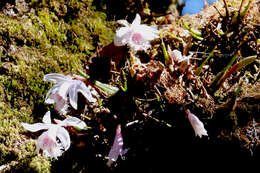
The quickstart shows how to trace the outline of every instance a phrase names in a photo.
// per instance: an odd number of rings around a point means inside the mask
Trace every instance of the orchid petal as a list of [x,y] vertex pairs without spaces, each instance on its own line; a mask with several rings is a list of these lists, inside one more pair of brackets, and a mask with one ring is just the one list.
[[34,132],[45,129],[48,129],[50,126],[48,124],[40,123],[31,124],[25,123],[21,123],[21,124],[23,127],[24,128],[29,131]]
[[40,150],[44,150],[43,151],[47,156],[52,158],[56,158],[62,155],[62,152],[61,147],[59,147],[56,141],[56,134],[57,128],[50,128],[49,130],[45,132],[40,135],[37,141],[37,146],[36,150],[39,152]]
[[78,92],[81,92],[86,99],[90,102],[95,102],[96,100],[92,95],[88,87],[86,87],[86,85],[81,81],[75,81],[78,83],[75,83],[72,87],[69,92],[69,95],[70,103],[74,109],[78,109],[77,108]]
[[45,75],[43,80],[46,81],[52,82],[56,83],[65,82],[69,80],[72,80],[72,78],[68,76],[63,75],[63,74],[56,73],[53,73]]
[[108,166],[110,167],[113,161],[114,163],[118,158],[119,154],[121,156],[125,154],[127,152],[127,148],[126,150],[123,150],[123,138],[121,132],[121,125],[118,125],[116,130],[116,134],[113,145],[109,153],[108,158],[109,159],[107,163]]
[[43,120],[43,123],[47,124],[51,124],[51,122],[50,111],[46,112],[46,114],[44,116],[42,122]]
[[73,84],[72,80],[71,82],[66,82],[59,84],[58,83],[59,87],[58,93],[65,101],[67,98],[67,96],[70,88]]
[[206,129],[204,128],[204,124],[200,121],[198,117],[191,113],[189,112],[191,111],[187,111],[188,115],[188,118],[194,130],[196,136],[199,136],[201,138],[204,134],[204,136],[208,136]]
[[130,25],[127,20],[118,20],[117,22],[122,25],[126,26],[127,27]]
[[80,84],[76,86],[78,87],[76,89],[83,94],[83,95],[88,101],[89,102],[96,102],[96,98],[93,97],[91,92],[89,88],[87,87],[86,86],[83,82],[80,81]]
[[127,27],[122,27],[118,29],[116,33],[116,37],[120,38],[125,37],[123,36],[127,34],[128,31],[129,33],[129,28]]
[[64,148],[65,151],[68,150],[69,146],[70,148],[70,137],[68,132],[65,128],[61,127],[57,129],[57,134],[56,134],[58,139],[59,139],[61,143],[63,148]]
[[87,126],[85,122],[76,117],[69,117],[62,121],[61,122],[59,125],[64,126],[71,126],[81,129],[87,128],[85,127]]
[[61,97],[58,95],[57,95],[55,99],[55,110],[56,110],[60,113],[58,114],[65,115],[67,112],[67,110],[69,106],[67,100],[65,100]]
[[158,29],[157,31],[157,26],[149,26],[143,25],[139,25],[135,27],[135,32],[136,32],[140,33],[145,40],[153,40],[160,37],[159,36],[158,34],[160,33]]
[[73,85],[69,91],[69,100],[72,107],[76,110],[77,110],[77,105],[78,95],[78,91],[76,89],[78,85]]
[[115,46],[122,46],[126,44],[130,36],[129,28],[127,27],[123,27],[119,29],[116,31],[116,34],[114,38],[114,42]]
[[140,25],[141,23],[141,18],[139,14],[136,14],[136,16],[133,22],[132,21],[132,26]]
[[56,93],[58,91],[59,87],[59,85],[54,85],[47,93],[45,99],[45,103],[50,104],[51,104],[55,103],[55,99],[52,97],[54,93]]

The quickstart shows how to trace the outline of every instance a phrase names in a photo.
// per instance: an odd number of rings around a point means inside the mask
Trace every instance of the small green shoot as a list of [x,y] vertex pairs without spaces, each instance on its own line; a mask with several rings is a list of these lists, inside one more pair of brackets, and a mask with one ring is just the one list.
[[127,81],[126,74],[122,69],[122,74],[124,82],[123,80],[123,85],[121,81],[120,83],[120,89],[124,92],[126,92],[128,88],[127,85]]
[[162,39],[162,48],[165,61],[165,65],[168,66],[169,64],[169,59],[168,52],[167,51],[164,43]]
[[182,22],[185,28],[192,33],[200,37],[202,36],[201,32],[193,30],[193,29],[189,27],[187,23],[183,20],[182,21]]
[[193,37],[197,39],[202,41],[203,40],[202,35],[202,33],[198,31],[196,31],[188,26],[186,22],[183,20],[182,21],[182,22],[185,28],[190,32]]

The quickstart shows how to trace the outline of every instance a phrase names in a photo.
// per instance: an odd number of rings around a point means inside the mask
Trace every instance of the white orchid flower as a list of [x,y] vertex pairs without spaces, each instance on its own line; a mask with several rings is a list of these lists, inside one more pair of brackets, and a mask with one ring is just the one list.
[[48,130],[44,132],[38,137],[37,144],[37,148],[35,149],[39,152],[41,149],[48,157],[57,159],[57,157],[61,156],[63,152],[69,149],[70,145],[70,137],[68,131],[63,127],[66,126],[80,126],[81,128],[85,128],[86,124],[82,121],[79,119],[75,117],[71,117],[67,118],[59,123],[60,124],[52,124],[51,122],[50,111],[49,111],[44,115],[43,119],[43,123],[27,124],[29,123],[21,123],[24,128],[29,131],[34,132],[41,130]]
[[107,163],[107,166],[111,167],[112,163],[116,161],[117,160],[119,155],[122,156],[129,150],[127,149],[123,149],[123,138],[121,132],[121,125],[118,125],[116,130],[116,134],[114,140],[113,145],[110,150],[109,154],[107,158],[109,159]]
[[194,130],[196,136],[199,136],[201,138],[204,134],[204,136],[208,136],[206,129],[204,128],[204,124],[200,121],[198,117],[193,114],[188,110],[187,111],[187,115],[190,122]]
[[66,114],[66,111],[68,107],[68,95],[69,97],[69,102],[74,109],[77,109],[78,92],[82,93],[85,98],[86,98],[88,102],[96,102],[96,98],[93,97],[93,93],[91,91],[91,86],[86,87],[85,83],[80,80],[73,80],[70,76],[66,76],[62,74],[52,73],[53,74],[48,74],[44,76],[44,81],[54,82],[55,84],[48,92],[45,99],[45,102],[49,104],[54,104],[55,102],[55,108],[59,113],[63,115]]
[[183,56],[181,52],[179,50],[175,49],[176,50],[170,51],[170,54],[175,62],[177,63],[181,63],[185,61],[189,62],[187,61],[193,57],[189,56]]
[[141,18],[139,14],[136,14],[136,16],[132,24],[130,24],[125,20],[120,20],[117,22],[125,26],[120,28],[116,31],[116,34],[114,38],[114,43],[116,46],[120,46],[127,45],[135,51],[135,52],[139,50],[146,50],[151,47],[150,42],[150,41],[160,37],[158,36],[159,32],[156,27],[146,26],[148,25],[141,24]]
[[[59,125],[51,123],[50,111],[49,111],[44,115],[43,119],[43,123],[37,123],[33,124],[21,123],[24,128],[29,131],[34,132],[41,130],[47,130],[40,135],[37,141],[37,149],[38,153],[41,150],[49,157],[57,159],[57,157],[61,156],[63,152],[63,150],[66,151],[70,146],[70,137],[68,131],[63,127]],[[58,137],[59,141],[58,143],[57,139]]]

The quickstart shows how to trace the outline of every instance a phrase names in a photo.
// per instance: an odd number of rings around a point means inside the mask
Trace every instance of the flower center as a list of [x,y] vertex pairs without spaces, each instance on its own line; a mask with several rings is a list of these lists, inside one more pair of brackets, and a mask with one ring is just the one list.
[[136,44],[142,44],[143,40],[143,38],[141,34],[139,33],[134,33],[132,36],[132,41]]

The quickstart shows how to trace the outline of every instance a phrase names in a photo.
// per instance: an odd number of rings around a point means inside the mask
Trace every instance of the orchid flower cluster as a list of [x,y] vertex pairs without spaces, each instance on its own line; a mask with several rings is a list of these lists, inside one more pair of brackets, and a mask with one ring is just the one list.
[[[70,117],[63,120],[56,120],[56,124],[52,124],[49,110],[43,117],[42,123],[33,123],[35,124],[22,123],[22,126],[27,130],[33,132],[45,130],[37,139],[37,149],[38,153],[41,149],[48,157],[56,159],[69,149],[70,145],[70,136],[65,127],[71,126],[80,129],[84,129],[87,127],[85,122],[75,117]],[[81,80],[74,79],[70,76],[66,76],[62,74],[52,73],[44,76],[44,81],[53,82],[54,86],[49,90],[45,98],[45,102],[48,104],[54,104],[55,110],[61,115],[66,115],[68,112],[68,108],[71,107],[77,111],[78,106],[78,93],[81,93],[85,98],[88,103],[92,103],[97,102],[99,95],[97,91],[92,86],[88,85],[88,86]],[[124,20],[119,20],[118,22],[125,26],[118,29],[114,38],[114,46],[129,46],[134,53],[140,50],[146,51],[151,46],[149,41],[159,38],[159,32],[156,27],[148,26],[141,24],[141,19],[138,13],[131,24]],[[109,167],[116,161],[119,156],[123,156],[127,151],[127,149],[123,149],[123,138],[121,132],[121,126],[118,125],[113,145],[108,155],[108,160],[107,164]],[[187,114],[188,118],[195,132],[196,136],[202,137],[203,135],[207,136],[207,132],[204,127],[203,123],[193,114],[188,109]],[[183,57],[180,52],[176,50],[173,50],[170,55],[172,58],[172,63],[178,65],[189,62],[190,57]],[[131,62],[135,65],[141,66],[145,68],[145,65],[141,63],[141,61],[133,55]],[[96,84],[100,84],[98,81]],[[132,72],[134,75],[135,71]]]
[[[43,123],[38,123],[32,124],[22,123],[22,126],[27,130],[34,132],[42,130],[47,130],[40,135],[37,141],[37,151],[42,150],[48,157],[57,159],[57,157],[61,156],[63,152],[67,150],[70,146],[70,137],[68,131],[64,127],[70,126],[74,127],[78,129],[82,129],[86,128],[86,124],[78,118],[74,117],[70,117],[58,122],[58,124],[52,124],[51,121],[50,112],[48,111],[43,118]],[[77,109],[78,96],[78,92],[82,93],[88,102],[92,103],[97,101],[96,97],[98,96],[97,92],[90,86],[87,87],[83,81],[77,80],[72,79],[72,77],[61,74],[56,74],[54,73],[45,75],[43,80],[46,81],[54,82],[55,84],[48,92],[44,101],[49,104],[55,104],[55,109],[62,115],[66,115],[69,104],[75,109]]]
[[[68,131],[64,127],[70,126],[80,130],[84,129],[87,127],[85,122],[75,117],[69,117],[63,120],[58,120],[54,121],[58,124],[52,124],[51,121],[50,110],[43,117],[42,123],[37,123],[31,124],[25,123],[21,123],[23,127],[27,130],[32,132],[36,132],[42,130],[47,130],[40,135],[37,140],[37,145],[36,149],[39,153],[42,150],[45,155],[51,158],[56,159],[63,154],[63,152],[68,150],[70,146],[70,136]],[[55,104],[55,108],[57,112],[61,115],[65,115],[70,104],[72,108],[77,109],[78,95],[79,91],[86,99],[90,103],[96,102],[99,96],[97,92],[94,88],[90,86],[86,86],[86,84],[80,80],[75,80],[70,76],[66,76],[62,74],[53,73],[45,75],[43,80],[55,83],[55,84],[48,92],[44,101],[48,104]],[[125,154],[127,150],[122,150],[123,143],[123,139],[121,134],[121,130],[120,125],[116,131],[116,136],[112,147],[108,157],[110,165],[113,162],[117,160],[118,156]]]

